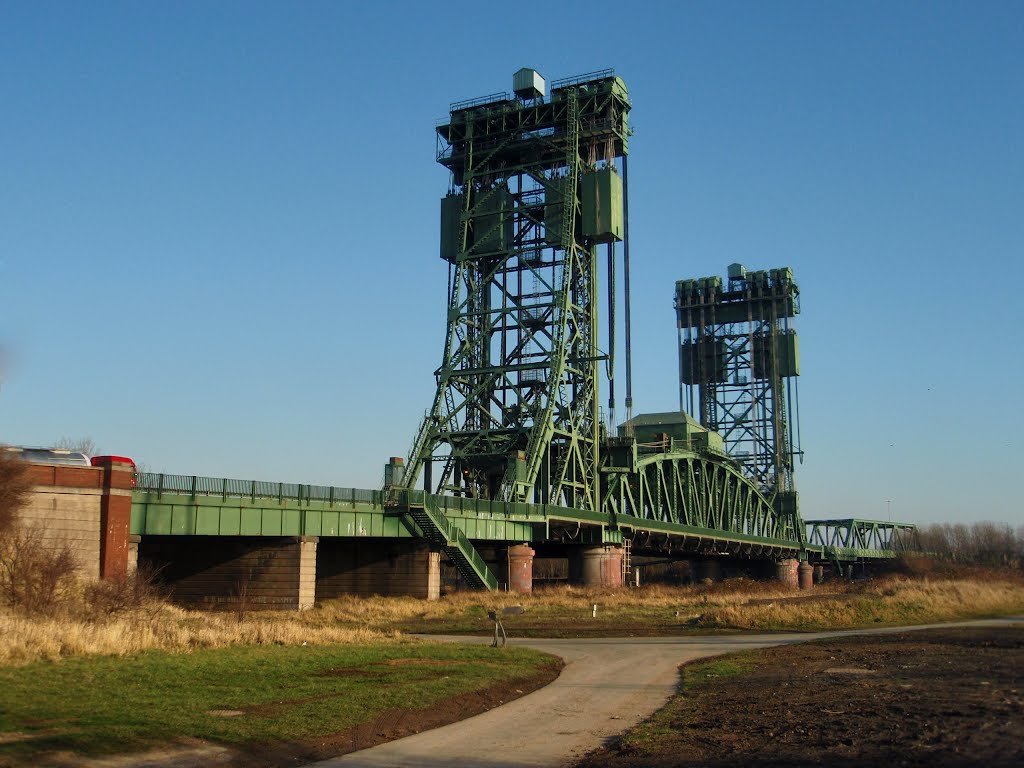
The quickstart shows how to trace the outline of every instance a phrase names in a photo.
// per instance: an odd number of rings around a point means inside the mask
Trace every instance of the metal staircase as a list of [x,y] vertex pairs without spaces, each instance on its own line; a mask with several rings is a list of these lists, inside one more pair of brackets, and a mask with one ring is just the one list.
[[471,542],[465,534],[448,520],[437,504],[435,498],[426,494],[405,492],[403,502],[399,503],[420,529],[427,540],[441,549],[455,566],[460,574],[471,587],[479,589],[496,590],[498,585],[497,580]]

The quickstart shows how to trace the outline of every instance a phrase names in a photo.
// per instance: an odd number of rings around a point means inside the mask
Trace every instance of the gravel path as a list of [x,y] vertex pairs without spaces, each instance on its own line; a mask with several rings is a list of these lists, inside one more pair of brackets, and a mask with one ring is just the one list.
[[[679,665],[703,657],[861,632],[832,632],[684,637],[583,639],[571,640],[514,640],[515,644],[562,656],[567,666],[553,684],[510,703],[464,721],[315,764],[316,768],[510,768],[521,766],[553,768],[567,764],[648,717],[665,703],[676,689]],[[1011,619],[966,623],[962,625],[1006,624],[1024,620],[1024,616]],[[487,638],[440,638],[457,642],[488,642]],[[896,632],[929,627],[903,627],[873,632]]]

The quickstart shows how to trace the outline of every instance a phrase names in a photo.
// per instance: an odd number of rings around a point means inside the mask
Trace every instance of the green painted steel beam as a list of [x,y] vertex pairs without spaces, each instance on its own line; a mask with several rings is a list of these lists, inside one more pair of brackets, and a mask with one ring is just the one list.
[[[867,543],[882,540],[863,537],[881,531],[914,530],[911,524],[852,519],[808,522],[839,533],[834,539],[802,542],[785,536],[761,535],[736,528],[751,525],[744,515],[765,516],[775,514],[759,495],[737,495],[733,470],[727,470],[717,481],[699,456],[664,455],[658,460],[643,458],[645,471],[633,475],[642,487],[636,508],[667,503],[665,494],[686,478],[683,470],[693,462],[700,463],[707,486],[701,493],[722,501],[724,511],[709,509],[703,519],[723,524],[715,527],[621,513],[428,494],[422,491],[398,489],[390,500],[378,491],[189,477],[154,479],[152,484],[185,489],[189,492],[160,490],[143,485],[134,490],[130,531],[134,535],[293,536],[392,538],[430,538],[410,513],[430,505],[443,528],[444,546],[460,547],[467,562],[478,558],[463,541],[532,542],[548,541],[551,525],[578,525],[586,541],[593,543],[620,543],[626,535],[651,534],[722,547],[762,547],[774,553],[803,552],[810,556],[842,562],[866,559],[889,559],[899,556],[900,551]],[[776,525],[757,530],[791,531]],[[490,582],[481,570],[481,582]]]
[[295,500],[244,499],[164,494],[160,499],[150,498],[151,494],[136,492],[133,497],[130,533],[138,535],[294,536],[411,537],[415,535],[400,518],[380,507],[367,503],[352,503],[343,507],[323,502],[299,502]]
[[917,526],[907,523],[849,518],[805,521],[807,542],[813,545],[820,545],[833,551],[854,552],[887,552],[886,557],[894,557],[900,552],[916,548],[915,534]]
[[712,529],[657,521],[620,515],[616,520],[618,526],[636,531],[653,532],[679,536],[696,537],[728,543],[760,545],[776,549],[796,551],[801,550],[801,544],[792,540],[757,536],[734,532],[728,532]]

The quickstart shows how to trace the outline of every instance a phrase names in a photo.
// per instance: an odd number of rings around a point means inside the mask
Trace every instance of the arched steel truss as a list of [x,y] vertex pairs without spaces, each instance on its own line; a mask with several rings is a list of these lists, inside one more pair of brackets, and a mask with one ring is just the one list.
[[633,467],[604,467],[602,471],[602,511],[614,519],[618,514],[732,534],[798,542],[798,525],[792,514],[776,512],[770,497],[766,496],[745,478],[737,468],[720,460],[690,452],[670,452],[638,456]]

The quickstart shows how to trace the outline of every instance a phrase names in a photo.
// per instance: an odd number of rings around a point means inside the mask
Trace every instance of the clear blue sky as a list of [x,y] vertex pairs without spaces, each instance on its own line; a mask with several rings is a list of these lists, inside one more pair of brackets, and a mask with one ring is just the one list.
[[1024,3],[569,3],[540,6],[469,3],[0,2],[0,339],[9,357],[0,395],[0,440],[25,445],[90,435],[104,452],[129,454],[157,471],[377,488],[387,456],[405,454],[420,416],[431,401],[444,330],[445,265],[437,258],[438,204],[448,181],[435,159],[434,127],[453,101],[509,89],[514,70],[530,65],[552,79],[612,66],[627,81],[634,102],[630,168],[636,412],[677,407],[673,288],[675,279],[723,273],[728,263],[793,267],[803,292],[801,410],[806,460],[797,475],[805,516],[886,516],[922,522],[989,519],[1022,523],[1024,333],[1019,319],[1024,278]]

